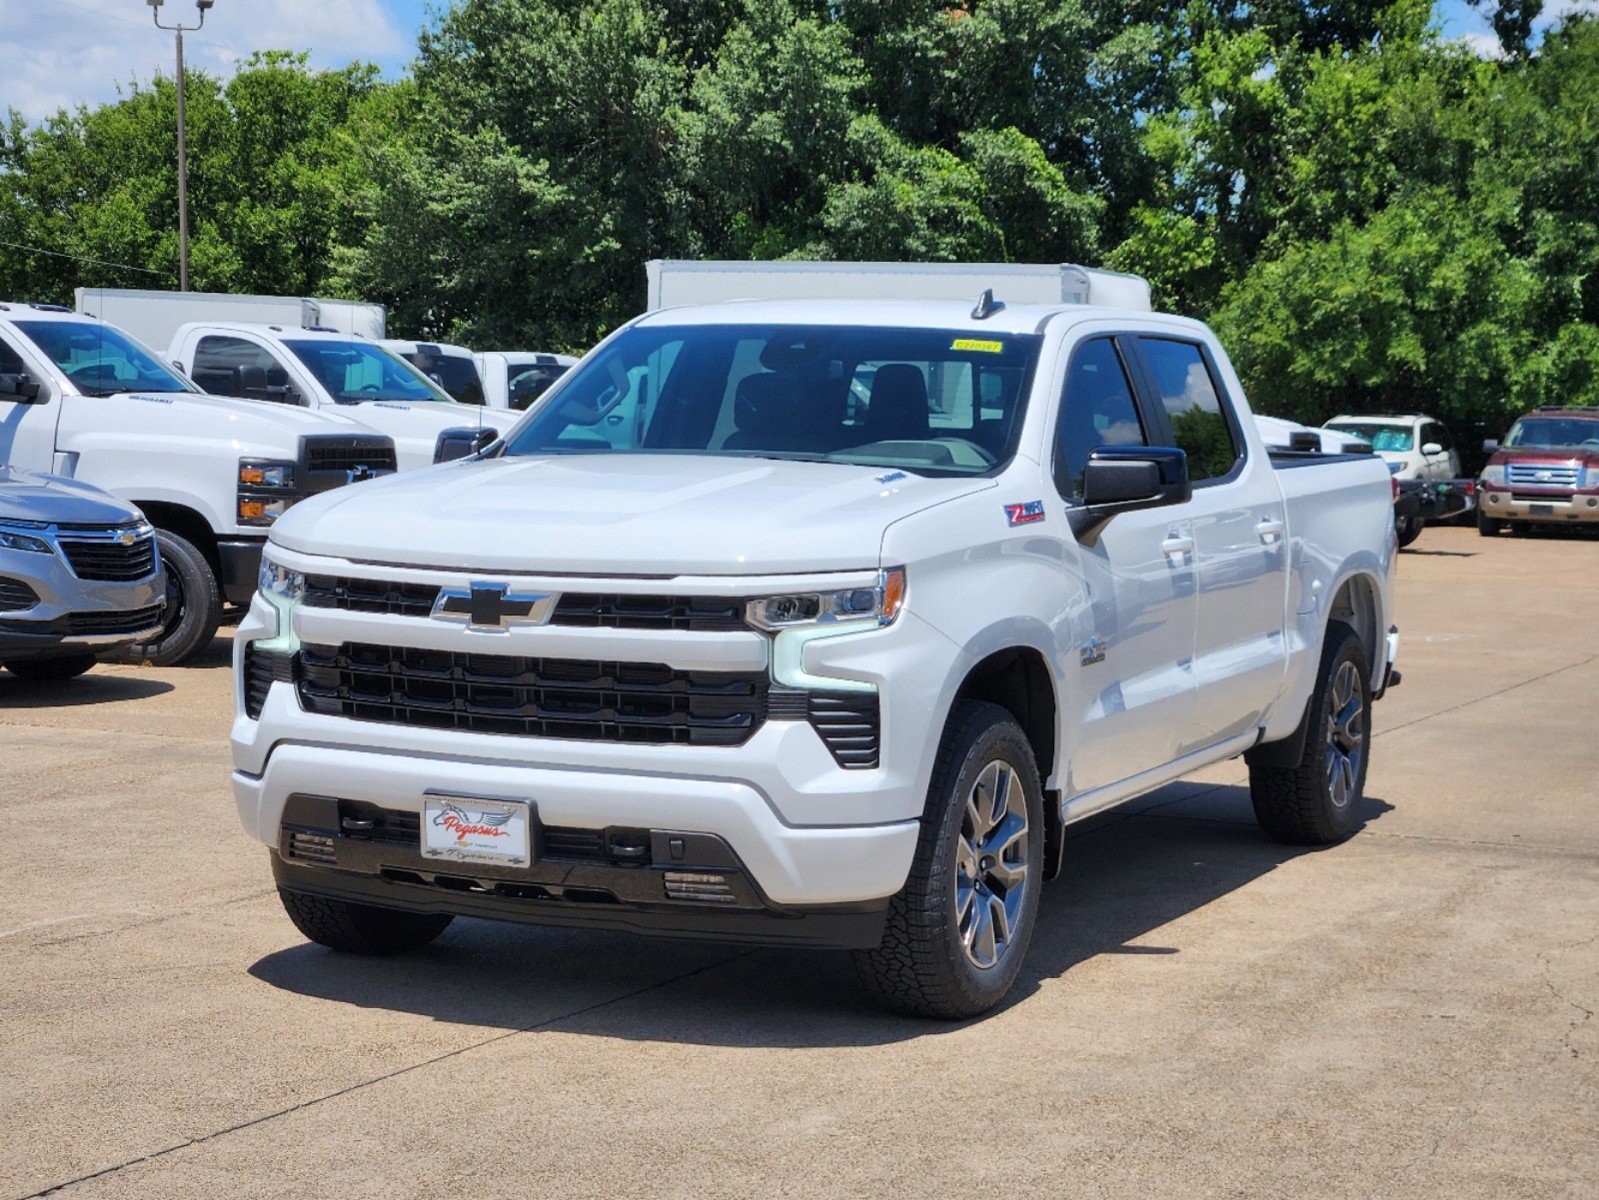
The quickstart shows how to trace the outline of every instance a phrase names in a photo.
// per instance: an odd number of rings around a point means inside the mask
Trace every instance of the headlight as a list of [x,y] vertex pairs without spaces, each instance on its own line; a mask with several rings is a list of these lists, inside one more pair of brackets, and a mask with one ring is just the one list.
[[44,540],[37,537],[0,527],[0,548],[49,554],[53,552],[52,546]]
[[265,596],[284,605],[297,604],[303,596],[305,587],[305,574],[281,565],[264,553],[262,557],[258,578],[259,589]]
[[746,604],[746,618],[751,625],[769,631],[847,622],[852,624],[873,623],[879,626],[889,625],[895,620],[903,604],[905,593],[905,573],[902,567],[880,572],[876,586],[821,592],[799,593],[754,599]]
[[1599,465],[1590,464],[1584,468],[1583,481],[1583,487],[1586,489],[1599,488]]
[[1506,487],[1506,469],[1504,464],[1495,464],[1483,467],[1480,478],[1483,485],[1490,487]]
[[242,487],[292,490],[295,486],[296,463],[288,462],[241,460],[238,473],[238,483]]

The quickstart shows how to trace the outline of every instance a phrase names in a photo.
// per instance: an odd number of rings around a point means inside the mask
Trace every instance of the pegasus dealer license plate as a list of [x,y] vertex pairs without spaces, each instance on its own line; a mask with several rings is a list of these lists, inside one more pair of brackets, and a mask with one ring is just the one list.
[[424,796],[421,847],[423,857],[457,862],[524,867],[530,865],[530,838],[531,808],[529,802],[484,799],[466,796],[429,793]]

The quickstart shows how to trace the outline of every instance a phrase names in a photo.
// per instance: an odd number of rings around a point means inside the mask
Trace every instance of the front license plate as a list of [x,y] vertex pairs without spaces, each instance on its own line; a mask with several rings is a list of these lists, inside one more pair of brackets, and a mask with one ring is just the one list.
[[421,852],[424,857],[458,862],[524,867],[530,865],[530,841],[531,807],[529,802],[494,800],[465,796],[429,793],[424,796]]
[[1534,504],[1530,506],[1530,514],[1534,516],[1551,516],[1555,513],[1552,505],[1544,504]]

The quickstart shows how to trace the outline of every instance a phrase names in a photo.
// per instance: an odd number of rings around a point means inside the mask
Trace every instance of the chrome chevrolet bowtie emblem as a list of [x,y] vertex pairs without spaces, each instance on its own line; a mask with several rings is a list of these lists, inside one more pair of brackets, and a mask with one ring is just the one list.
[[136,532],[130,531],[122,531],[118,538],[119,543],[124,547],[131,546],[138,540]]
[[515,625],[542,625],[548,620],[555,596],[543,593],[513,593],[505,583],[472,582],[468,587],[442,588],[431,611],[432,617],[464,624],[473,629],[490,630],[503,630]]

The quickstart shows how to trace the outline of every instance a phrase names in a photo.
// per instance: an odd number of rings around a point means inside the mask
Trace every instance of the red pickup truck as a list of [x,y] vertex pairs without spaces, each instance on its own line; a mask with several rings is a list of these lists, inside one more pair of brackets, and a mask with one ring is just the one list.
[[1485,537],[1524,525],[1580,523],[1599,524],[1599,408],[1539,408],[1516,420],[1503,442],[1485,441],[1484,450],[1492,455],[1478,483],[1478,529]]

